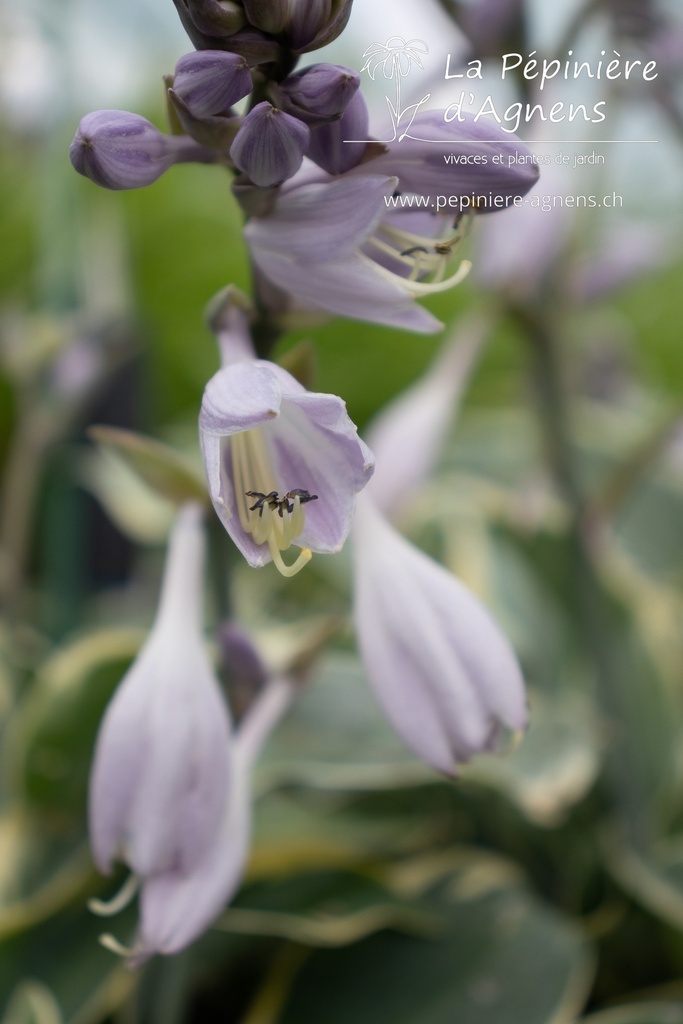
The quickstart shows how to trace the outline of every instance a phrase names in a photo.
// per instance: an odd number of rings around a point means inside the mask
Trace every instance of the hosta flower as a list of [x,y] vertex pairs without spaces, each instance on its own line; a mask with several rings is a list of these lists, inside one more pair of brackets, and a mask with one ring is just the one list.
[[87,114],[81,121],[70,148],[71,163],[78,172],[105,188],[120,190],[139,188],[154,183],[172,164],[184,162],[212,162],[216,155],[186,136],[169,136],[162,133],[143,117],[123,111],[113,110],[102,110]]
[[[306,564],[313,551],[327,553],[339,551],[349,533],[356,493],[365,486],[373,470],[374,458],[360,439],[341,399],[336,396],[309,392],[286,371],[271,362],[252,360],[226,365],[207,383],[200,415],[200,436],[211,500],[226,529],[251,566],[260,567],[272,560],[283,575],[292,576]],[[293,546],[301,549],[294,562],[286,565],[281,554]]]
[[310,124],[319,124],[340,118],[359,89],[360,79],[357,73],[341,65],[317,64],[290,75],[282,82],[277,91],[278,103],[287,112]]
[[247,63],[242,56],[220,50],[201,50],[182,56],[176,65],[173,83],[174,92],[182,99],[193,115],[200,117],[228,113],[232,105],[247,95],[252,90],[252,79]]
[[151,880],[141,891],[140,908],[141,921],[138,938],[131,957],[132,963],[139,963],[153,953],[173,954],[184,948],[208,927],[239,887],[248,855],[251,830],[251,773],[253,765],[263,745],[280,718],[290,705],[295,692],[289,679],[274,676],[242,721],[234,739],[233,772],[230,799],[213,844],[207,849],[204,858],[192,873],[183,875],[170,873]]
[[451,288],[464,279],[470,264],[463,264],[449,277],[444,276],[453,249],[463,236],[463,224],[454,229],[451,220],[421,215],[419,227],[411,217],[387,213],[387,205],[398,185],[398,179],[359,173],[321,182],[290,183],[277,198],[270,214],[250,220],[244,232],[257,267],[270,281],[306,307],[349,317],[426,332],[439,330],[440,321],[414,303],[414,299]]
[[97,739],[90,785],[89,808],[91,843],[96,864],[107,875],[116,859],[124,860],[142,885],[168,877],[185,877],[194,871],[215,839],[228,802],[230,762],[230,722],[226,705],[206,653],[201,630],[201,596],[203,557],[203,539],[200,508],[187,505],[180,513],[172,534],[158,612],[148,639],[116,691],[106,711]]
[[451,775],[475,753],[495,748],[504,729],[522,730],[526,723],[526,705],[523,681],[513,651],[486,609],[455,577],[400,536],[376,508],[369,493],[359,498],[354,529],[356,633],[368,678],[389,722],[411,750],[441,773]]
[[[309,171],[288,181],[266,214],[251,219],[244,232],[255,263],[265,277],[304,307],[423,332],[439,330],[441,324],[413,300],[450,289],[462,281],[471,266],[466,262],[449,272],[450,263],[469,226],[477,197],[513,196],[525,193],[537,178],[537,168],[521,165],[492,164],[493,154],[507,155],[509,147],[522,151],[524,144],[507,136],[497,142],[496,126],[468,123],[455,127],[441,124],[442,136],[453,135],[453,143],[439,145],[408,139],[389,147],[385,153],[331,179],[321,176],[316,180]],[[337,123],[313,130],[311,155],[324,165],[324,140],[330,145],[338,135]],[[444,151],[487,155],[483,164],[445,164]],[[434,119],[415,119],[415,124],[429,136]],[[420,199],[420,203],[405,202],[407,192]],[[444,204],[437,211],[437,196]]]

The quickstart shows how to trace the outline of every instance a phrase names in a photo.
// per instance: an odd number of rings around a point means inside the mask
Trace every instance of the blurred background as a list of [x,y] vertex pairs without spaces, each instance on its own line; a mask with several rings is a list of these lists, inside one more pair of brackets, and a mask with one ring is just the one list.
[[[73,172],[67,151],[80,117],[93,108],[131,109],[166,127],[162,77],[189,48],[170,0],[30,0],[19,6],[0,0],[0,498],[0,1021],[4,1024],[196,1024],[378,1024],[683,1024],[683,312],[681,304],[683,180],[683,25],[677,0],[454,1],[357,0],[345,35],[314,57],[361,68],[366,47],[394,35],[425,40],[430,53],[409,80],[416,100],[429,88],[438,107],[458,99],[443,69],[481,56],[485,81],[474,83],[480,103],[490,92],[500,106],[534,97],[528,81],[499,81],[500,54],[575,55],[596,62],[601,50],[658,61],[657,82],[553,83],[541,101],[607,102],[606,123],[522,124],[518,133],[543,158],[538,196],[620,195],[617,209],[529,208],[478,218],[468,248],[475,268],[463,287],[429,301],[451,339],[480,330],[488,339],[432,479],[405,507],[404,526],[410,538],[449,567],[486,601],[515,645],[529,684],[533,724],[520,745],[503,758],[481,757],[453,784],[415,761],[384,724],[370,694],[348,629],[349,571],[345,555],[316,561],[292,582],[234,563],[218,529],[209,622],[215,638],[226,610],[253,634],[272,663],[292,664],[317,645],[321,656],[306,662],[311,684],[268,746],[257,772],[255,842],[244,888],[212,932],[186,952],[130,973],[96,941],[103,924],[85,909],[88,897],[114,893],[123,876],[103,884],[91,862],[84,825],[88,769],[99,718],[152,620],[172,506],[108,446],[88,438],[89,425],[106,424],[153,436],[198,464],[196,425],[202,391],[219,358],[202,313],[212,295],[229,283],[250,290],[241,219],[225,174],[209,165],[174,167],[149,189],[106,193]],[[426,370],[444,340],[337,320],[283,338],[280,355],[304,340],[314,341],[316,389],[342,395],[361,431],[379,409]],[[386,83],[363,78],[379,135],[384,129]],[[116,925],[123,939],[134,930],[134,911]]]

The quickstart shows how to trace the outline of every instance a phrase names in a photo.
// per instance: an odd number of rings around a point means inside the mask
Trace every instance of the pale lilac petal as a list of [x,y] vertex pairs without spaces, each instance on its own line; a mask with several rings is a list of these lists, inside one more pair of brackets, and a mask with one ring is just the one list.
[[453,774],[458,763],[468,760],[475,752],[493,748],[502,726],[521,730],[527,721],[523,680],[509,644],[481,603],[454,577],[398,535],[375,508],[369,495],[358,501],[354,538],[356,582],[355,618],[359,644],[370,682],[388,719],[407,745],[442,773]]
[[106,712],[98,736],[91,779],[89,805],[91,838],[96,862],[106,874],[115,858],[122,858],[142,877],[177,867],[191,868],[212,840],[228,791],[230,725],[228,712],[206,654],[201,635],[201,579],[203,560],[203,541],[200,509],[189,505],[182,510],[172,534],[159,609],[149,638],[116,692]]
[[349,532],[356,492],[366,485],[374,467],[372,455],[358,436],[356,428],[348,416],[344,402],[336,396],[309,392],[285,370],[271,363],[256,361],[233,364],[220,370],[207,385],[200,415],[200,436],[211,500],[228,532],[251,566],[260,567],[272,559],[266,544],[257,544],[241,524],[236,503],[245,496],[235,494],[234,473],[230,438],[258,426],[277,492],[283,495],[293,489],[302,489],[319,496],[306,505],[305,528],[295,542],[316,552],[329,553],[339,550]]
[[342,174],[358,165],[366,152],[366,144],[369,137],[369,111],[361,92],[357,91],[349,103],[340,120],[314,128],[311,133],[307,156],[330,174]]
[[244,57],[221,50],[201,50],[182,56],[176,64],[173,88],[196,117],[201,117],[227,113],[231,107],[252,90],[252,78]]
[[153,953],[173,954],[187,946],[204,932],[239,887],[247,858],[251,826],[251,812],[248,773],[236,757],[230,796],[215,839],[200,861],[190,873],[168,872],[148,879],[141,890],[140,901],[141,923],[138,942],[142,955],[136,959],[140,962]]
[[283,255],[259,250],[257,257],[260,268],[270,280],[284,290],[292,293],[301,302],[313,309],[318,309],[344,316],[412,330],[421,333],[432,333],[443,326],[433,315],[415,303],[409,291],[396,280],[389,280],[379,272],[375,262],[360,254],[325,263],[301,265]]
[[318,183],[308,183],[285,192],[279,199],[273,213],[266,217],[252,219],[244,230],[248,244],[259,253],[270,252],[286,255],[289,259],[314,264],[350,255],[356,249],[373,233],[386,212],[385,198],[391,196],[397,184],[397,179],[372,174]]

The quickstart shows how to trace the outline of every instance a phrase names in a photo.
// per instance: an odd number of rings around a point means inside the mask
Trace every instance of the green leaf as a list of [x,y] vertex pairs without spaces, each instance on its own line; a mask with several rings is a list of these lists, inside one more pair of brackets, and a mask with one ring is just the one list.
[[174,450],[158,441],[126,430],[107,426],[94,426],[89,428],[88,435],[101,446],[112,450],[159,496],[177,504],[191,501],[206,502],[207,494],[205,482],[192,464]]
[[80,638],[55,653],[38,672],[35,683],[19,707],[8,727],[6,741],[8,767],[30,805],[48,810],[67,810],[81,815],[84,811],[89,766],[97,728],[111,694],[131,663],[145,636],[141,630],[131,629],[101,630]]
[[432,895],[433,904],[446,919],[444,933],[437,939],[425,939],[389,932],[375,935],[351,947],[312,955],[298,977],[279,1024],[354,1024],[377,1024],[378,1019],[398,1024],[533,1024],[564,1024],[572,1021],[585,999],[591,972],[588,952],[575,928],[528,893],[516,888],[458,895],[457,886],[442,887]]

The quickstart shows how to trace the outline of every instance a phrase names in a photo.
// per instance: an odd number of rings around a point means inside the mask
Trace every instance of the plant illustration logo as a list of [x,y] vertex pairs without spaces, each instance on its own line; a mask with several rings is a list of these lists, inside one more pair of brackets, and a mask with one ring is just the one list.
[[395,80],[395,97],[385,96],[392,124],[392,137],[381,141],[388,142],[401,141],[407,137],[414,119],[418,111],[429,99],[431,94],[427,94],[418,102],[402,107],[401,84],[403,79],[409,75],[414,65],[424,70],[421,56],[430,52],[427,45],[422,39],[411,39],[407,41],[401,36],[393,35],[385,43],[373,42],[363,53],[364,63],[360,72],[367,72],[373,82],[380,71],[387,81]]

